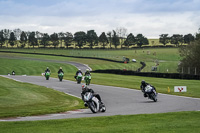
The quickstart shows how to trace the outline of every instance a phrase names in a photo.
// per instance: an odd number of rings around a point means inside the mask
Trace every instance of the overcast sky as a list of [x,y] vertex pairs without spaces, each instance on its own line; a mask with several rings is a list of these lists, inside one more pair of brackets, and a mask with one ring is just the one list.
[[82,31],[86,32],[89,30],[95,30],[98,35],[99,35],[103,32],[111,31],[116,29],[122,27],[127,29],[127,33],[132,33],[135,35],[141,33],[148,38],[159,38],[159,35],[166,33],[170,35],[175,34],[181,34],[185,35],[189,33],[194,34],[197,32],[200,27],[200,0],[0,0],[0,29],[8,29],[12,30],[18,28],[24,31],[39,31],[43,33],[47,33],[51,34],[55,32],[70,32],[73,34],[78,31]]

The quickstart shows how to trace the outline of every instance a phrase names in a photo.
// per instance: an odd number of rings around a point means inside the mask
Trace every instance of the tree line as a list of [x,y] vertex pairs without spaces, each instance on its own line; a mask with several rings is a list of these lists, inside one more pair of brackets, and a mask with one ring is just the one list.
[[[83,48],[84,46],[88,46],[88,44],[91,49],[95,46],[100,46],[103,48],[108,47],[112,48],[113,44],[116,49],[119,46],[128,48],[131,46],[143,47],[141,46],[145,45],[149,45],[149,42],[147,38],[142,34],[138,34],[135,36],[131,33],[127,34],[127,29],[125,28],[118,28],[115,30],[113,30],[106,33],[104,32],[101,33],[98,37],[95,31],[96,30],[90,30],[86,32],[82,31],[79,31],[73,34],[70,32],[64,32],[54,33],[49,35],[48,33],[42,33],[38,31],[31,31],[33,32],[27,31],[23,31],[19,29],[10,30],[8,29],[4,29],[0,31],[0,44],[1,48],[4,44],[7,47],[11,46],[11,47],[15,46],[23,48],[26,46],[31,47],[29,46],[36,47],[46,47],[53,46],[54,48],[59,47],[64,47],[69,48],[70,46],[75,44],[75,46],[79,48]],[[161,44],[165,45],[168,43],[174,44],[178,47],[181,44],[185,43],[189,44],[190,42],[194,41],[195,37],[191,34],[184,35],[175,34],[170,37],[168,34],[161,34],[159,40]]]
[[182,58],[180,61],[179,65],[178,66],[178,70],[180,73],[189,74],[200,75],[200,62],[199,64],[200,59],[200,29],[199,27],[199,32],[197,33],[196,33],[194,41],[190,42],[187,46],[183,47],[179,47],[179,51],[180,55]]

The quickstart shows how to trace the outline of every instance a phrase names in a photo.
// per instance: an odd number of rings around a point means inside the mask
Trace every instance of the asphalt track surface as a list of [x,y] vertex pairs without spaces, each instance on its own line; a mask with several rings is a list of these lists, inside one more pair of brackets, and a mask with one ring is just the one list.
[[[163,113],[168,112],[191,111],[200,111],[200,98],[193,98],[177,96],[162,94],[158,94],[158,101],[154,102],[148,98],[144,98],[141,91],[132,89],[116,87],[99,85],[91,84],[90,88],[94,89],[95,92],[99,93],[101,97],[107,108],[106,113],[101,113],[99,112],[94,114],[88,109],[83,109],[71,111],[55,114],[51,114],[36,116],[21,117],[13,118],[0,119],[0,121],[27,121],[42,120],[59,119],[74,118],[91,117],[106,116],[121,115],[138,114],[142,114]],[[56,78],[50,78],[50,80],[45,80],[45,77],[41,76],[2,76],[21,82],[25,82],[43,86],[57,90],[80,98],[81,88],[82,84],[78,84],[73,81],[64,80],[61,82]]]

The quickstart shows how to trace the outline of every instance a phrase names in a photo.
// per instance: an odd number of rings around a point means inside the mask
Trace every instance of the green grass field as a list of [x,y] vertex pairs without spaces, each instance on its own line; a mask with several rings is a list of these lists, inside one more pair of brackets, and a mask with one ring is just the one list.
[[195,133],[199,132],[200,128],[199,123],[200,125],[200,112],[179,112],[173,113],[151,114],[134,115],[118,116],[99,117],[89,118],[70,119],[56,120],[40,121],[12,122],[0,122],[0,128],[2,133],[59,133],[114,133],[169,133]]
[[82,108],[83,108],[83,103],[81,99],[75,98],[58,91],[44,87],[39,86],[31,84],[18,82],[10,79],[4,78],[0,76],[0,118],[8,117],[25,116],[53,113],[60,112]]
[[54,49],[0,49],[0,51],[15,51],[20,52],[39,53],[54,54],[58,55],[75,56],[92,57],[105,58],[122,61],[123,56],[124,56],[130,59],[130,60],[135,59],[137,60],[137,63],[135,63],[131,62],[127,64],[123,64],[108,62],[103,62],[99,60],[93,60],[83,59],[71,58],[70,60],[81,62],[85,64],[89,64],[94,70],[99,69],[106,69],[110,68],[115,69],[123,69],[125,68],[129,70],[136,70],[141,66],[140,62],[142,61],[146,63],[147,65],[142,71],[146,72],[150,72],[152,66],[155,66],[157,60],[159,64],[158,68],[158,72],[165,72],[168,70],[169,73],[176,73],[179,61],[181,59],[178,52],[178,48],[158,48],[156,49],[146,49],[126,50],[78,50]]

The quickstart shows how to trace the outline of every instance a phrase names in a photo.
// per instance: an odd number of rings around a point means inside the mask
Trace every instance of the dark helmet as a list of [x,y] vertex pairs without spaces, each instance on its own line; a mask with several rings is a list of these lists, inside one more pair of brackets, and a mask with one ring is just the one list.
[[142,85],[146,85],[146,83],[143,79],[141,82]]

